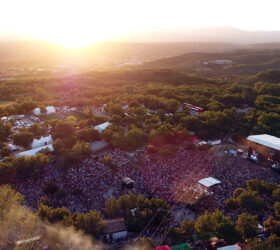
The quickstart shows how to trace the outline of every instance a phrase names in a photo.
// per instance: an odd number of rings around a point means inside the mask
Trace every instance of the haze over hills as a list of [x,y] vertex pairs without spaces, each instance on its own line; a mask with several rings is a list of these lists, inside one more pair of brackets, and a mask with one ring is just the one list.
[[222,26],[218,27],[189,28],[184,27],[176,28],[170,28],[147,31],[124,35],[117,38],[119,41],[142,42],[219,42],[242,43],[263,43],[280,42],[280,31],[247,31],[239,29],[229,26]]
[[[269,43],[280,42],[280,31],[265,31],[261,30],[251,31],[243,30],[230,26],[220,26],[216,27],[201,27],[197,28],[183,27],[174,27],[140,31],[132,33],[123,33],[119,35],[106,40],[106,42],[125,42],[129,43],[132,42],[136,43],[151,42],[215,42],[238,43],[246,44],[253,43]],[[2,32],[0,35],[0,41],[13,41],[32,40],[36,40],[36,37],[27,36],[23,34],[19,33]]]

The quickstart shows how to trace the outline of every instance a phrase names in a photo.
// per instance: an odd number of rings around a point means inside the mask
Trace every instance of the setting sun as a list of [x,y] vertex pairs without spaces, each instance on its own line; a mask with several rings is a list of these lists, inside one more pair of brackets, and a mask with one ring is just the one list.
[[[278,15],[277,10],[278,5],[268,11],[270,4],[258,3],[254,2],[254,13],[251,12],[252,5],[250,1],[223,1],[219,0],[207,1],[200,0],[196,1],[189,1],[175,0],[171,2],[155,0],[151,1],[123,0],[116,1],[108,0],[101,1],[89,0],[74,1],[70,0],[51,1],[28,0],[24,1],[20,0],[3,1],[1,5],[0,28],[0,32],[22,35],[30,38],[51,41],[69,47],[80,47],[93,42],[106,41],[112,41],[125,34],[148,30],[177,27],[196,27],[233,26],[241,29],[250,30],[262,29],[265,30],[272,30],[280,28],[278,22],[274,22],[274,17]],[[251,14],[249,20],[247,13]],[[270,13],[270,15],[265,15],[265,13]],[[238,18],[235,17],[238,12]],[[258,18],[262,16],[265,18]]]

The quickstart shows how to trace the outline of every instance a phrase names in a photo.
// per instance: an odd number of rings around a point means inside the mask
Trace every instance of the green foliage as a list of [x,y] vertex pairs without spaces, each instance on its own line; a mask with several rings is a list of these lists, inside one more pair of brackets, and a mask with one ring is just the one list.
[[150,154],[155,154],[159,151],[158,150],[154,145],[150,144],[148,146],[147,144],[146,151]]
[[89,234],[97,238],[103,233],[105,228],[102,216],[98,211],[94,210],[89,211],[87,214],[83,213],[76,213],[71,214],[71,212],[64,207],[60,208],[52,208],[44,201],[40,200],[38,204],[38,215],[41,219],[46,220],[53,223],[59,222],[67,226],[73,225],[77,230],[82,230],[84,233]]
[[[145,198],[141,195],[136,195],[131,193],[128,195],[124,195],[119,197],[119,199],[112,198],[107,200],[105,206],[103,210],[104,214],[108,217],[124,217],[129,230],[132,231],[137,232],[141,231],[150,220],[155,216],[151,223],[151,227],[157,226],[162,220],[166,215],[165,225],[169,219],[169,214],[167,214],[167,210],[169,209],[169,205],[165,200],[156,198],[149,199]],[[130,211],[136,208],[134,214]]]
[[280,221],[276,220],[271,216],[269,216],[269,218],[264,222],[264,226],[268,233],[273,234],[277,234],[275,235],[280,236]]
[[229,217],[225,217],[221,211],[217,210],[215,212],[211,213],[207,211],[202,215],[198,217],[197,222],[196,220],[195,227],[196,231],[202,239],[208,240],[209,239],[214,236],[216,236],[223,239],[227,242],[229,243],[236,242],[239,237],[238,233],[237,232],[234,227],[234,226]]
[[30,126],[29,131],[30,132],[32,133],[34,137],[40,137],[44,135],[45,134],[45,130],[41,127],[39,123],[34,123]]
[[6,140],[7,140],[7,139],[12,133],[12,126],[8,123],[2,122],[4,121],[0,121],[0,142],[2,142]]
[[110,110],[111,114],[116,115],[122,116],[123,114],[122,106],[119,104],[113,104],[110,108]]
[[53,145],[55,157],[56,159],[56,166],[58,170],[63,171],[67,170],[70,167],[74,164],[78,164],[82,162],[86,158],[90,157],[91,153],[90,145],[86,143],[83,141],[77,141],[70,149],[67,144],[65,146],[65,141],[60,140],[62,139],[56,139]]
[[70,136],[74,135],[75,130],[75,123],[71,120],[66,120],[64,121],[56,121],[56,125],[55,123],[53,129],[52,134],[54,139],[64,139]]
[[223,204],[224,203],[226,210],[234,210],[238,208],[239,207],[239,203],[237,199],[235,198],[228,198],[230,199],[224,200]]
[[16,241],[29,238],[34,237],[34,233],[38,230],[38,225],[37,217],[32,213],[24,206],[22,204],[23,196],[17,192],[7,185],[2,185],[0,188],[0,233],[1,237],[0,244],[0,249],[14,249]]
[[25,131],[18,133],[13,136],[13,138],[14,144],[22,147],[27,148],[31,145],[32,142],[34,137],[33,134],[33,133]]
[[280,202],[276,202],[275,204],[274,202],[274,207],[275,213],[277,217],[280,217]]
[[82,161],[90,156],[91,152],[90,146],[84,142],[78,142],[73,146],[72,151],[70,157],[71,155],[71,161],[74,163],[81,163]]
[[105,228],[102,217],[100,213],[94,210],[91,210],[90,212],[86,214],[82,213],[78,213],[75,217],[74,220],[74,224],[76,228],[82,230],[87,234],[89,234],[94,236],[97,238],[104,232]]
[[247,186],[249,190],[258,192],[258,193],[262,194],[266,194],[270,196],[271,196],[274,191],[275,190],[279,187],[278,186],[276,183],[261,181],[257,179],[252,179],[247,181]]
[[26,177],[31,177],[36,178],[40,175],[39,174],[43,172],[45,167],[49,164],[49,157],[43,154],[39,153],[35,156],[29,156],[31,157],[24,156],[17,158],[8,157],[3,160],[0,164],[0,183],[7,183],[9,182],[16,176],[23,178]]
[[110,118],[110,122],[116,125],[121,125],[123,121],[123,118],[119,115],[113,115],[111,119]]
[[240,195],[242,195],[240,194],[246,191],[246,189],[244,188],[238,188],[236,189],[235,189],[233,193],[233,197],[236,198]]
[[246,208],[253,211],[261,210],[263,207],[263,199],[260,197],[259,197],[257,192],[249,190],[250,191],[243,191],[236,199],[240,206],[244,208]]
[[244,240],[247,239],[255,237],[257,234],[258,225],[258,221],[256,220],[256,216],[254,216],[245,212],[245,213],[240,214],[236,222],[236,228],[240,233]]
[[143,146],[144,143],[143,132],[142,130],[133,126],[128,132],[126,136],[124,134],[124,130],[121,126],[112,125],[107,128],[103,132],[102,136],[106,141],[111,143],[114,147],[117,147],[123,150],[133,151]]
[[116,170],[117,169],[117,165],[114,163],[111,155],[106,155],[103,157],[103,161],[104,165],[112,169],[112,170]]

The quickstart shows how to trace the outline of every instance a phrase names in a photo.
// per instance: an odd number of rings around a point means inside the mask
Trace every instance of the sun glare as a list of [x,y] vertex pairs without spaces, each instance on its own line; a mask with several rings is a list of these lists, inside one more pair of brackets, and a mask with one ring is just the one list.
[[[279,22],[275,22],[275,17],[279,8],[271,8],[269,3],[275,0],[268,0],[263,4],[254,4],[254,13],[251,12],[252,6],[251,1],[238,0],[232,1],[215,0],[209,1],[199,0],[195,1],[177,0],[170,1],[154,0],[144,0],[140,1],[136,0],[104,0],[100,1],[94,0],[50,0],[46,1],[40,0],[14,0],[4,1],[1,6],[0,25],[0,32],[8,32],[48,41],[54,42],[70,48],[78,48],[94,42],[113,40],[124,34],[139,32],[143,30],[151,30],[159,28],[178,27],[206,27],[224,26],[228,25],[251,30],[258,29],[272,30],[280,27]],[[270,13],[270,15],[261,19],[258,17],[264,13]],[[248,20],[248,12],[252,15]],[[235,17],[238,12],[238,18]]]

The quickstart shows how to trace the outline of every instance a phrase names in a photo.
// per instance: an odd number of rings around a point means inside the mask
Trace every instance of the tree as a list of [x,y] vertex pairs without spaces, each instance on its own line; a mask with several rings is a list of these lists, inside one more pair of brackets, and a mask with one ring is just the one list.
[[126,139],[126,146],[128,150],[134,151],[142,146],[143,146],[144,141],[143,140],[143,132],[142,130],[135,127],[134,127],[129,130],[127,135],[125,139]]
[[75,123],[73,121],[69,120],[64,120],[66,121],[58,121],[54,127],[53,128],[53,138],[56,139],[61,138],[59,139],[64,139],[74,134],[75,130]]
[[261,181],[257,179],[252,179],[247,181],[247,186],[249,190],[259,192],[257,193],[271,195],[275,189],[276,190],[278,187],[278,185],[276,183]]
[[65,145],[64,144],[61,139],[56,139],[53,144],[54,154],[59,155],[63,155],[66,151]]
[[113,159],[111,155],[106,155],[103,157],[103,161],[104,165],[112,169],[112,170],[116,170],[117,166],[113,161]]
[[180,229],[181,229],[183,234],[190,235],[193,233],[195,224],[194,220],[190,220],[184,219],[182,223],[181,224]]
[[242,193],[246,191],[246,189],[244,188],[238,188],[236,189],[235,189],[233,193],[233,197],[236,198]]
[[277,217],[280,217],[280,202],[276,202],[274,205],[274,210]]
[[8,138],[12,133],[12,126],[8,123],[6,123],[2,121],[0,121],[0,142],[2,142],[8,139]]
[[119,115],[113,115],[111,119],[110,118],[110,122],[117,125],[121,125],[123,121],[123,118]]
[[273,197],[274,201],[280,201],[280,188],[278,188],[274,190],[272,194],[272,199]]
[[180,102],[176,101],[178,100],[172,99],[170,100],[168,100],[166,107],[166,111],[171,113],[175,113],[180,105]]
[[257,211],[263,208],[263,199],[260,197],[259,197],[257,192],[256,191],[252,191],[248,190],[250,191],[244,191],[236,198],[240,206],[244,208],[248,208],[248,209],[253,211]]
[[260,250],[269,249],[268,247],[267,249],[267,244],[265,242],[261,242],[259,239],[255,238],[252,240],[250,240],[246,247],[246,249],[251,250]]
[[277,234],[275,235],[280,236],[280,221],[276,220],[271,216],[269,216],[269,218],[264,222],[264,226],[267,232],[273,234]]
[[203,239],[207,240],[213,236],[217,236],[224,239],[228,242],[230,243],[235,241],[239,237],[237,232],[234,227],[234,226],[229,217],[225,217],[221,211],[217,210],[215,212],[211,213],[207,211],[202,215],[198,217],[198,218],[195,224],[195,228],[197,232]]
[[88,158],[91,154],[91,150],[89,145],[84,142],[78,142],[73,146],[71,154],[71,158],[74,164],[75,163],[81,163],[84,159]]
[[268,238],[266,242],[268,246],[266,249],[275,249],[279,248],[280,244],[280,237],[274,234],[271,234],[269,238]]
[[84,128],[82,129],[81,129],[75,132],[75,136],[76,136],[78,140],[82,140],[88,142],[97,141],[95,140],[100,140],[101,138],[101,136],[98,131],[92,128]]
[[95,210],[91,210],[90,212],[86,214],[82,213],[79,213],[74,220],[74,225],[75,225],[77,229],[83,230],[86,234],[90,234],[95,237],[98,238],[104,232],[105,228],[105,227],[102,216],[99,212]]
[[4,158],[5,157],[9,155],[10,153],[10,151],[7,144],[5,143],[0,142],[0,157]]
[[244,240],[246,239],[255,237],[257,235],[258,225],[258,221],[256,220],[256,216],[254,216],[246,212],[241,214],[240,214],[237,220],[236,224],[236,228],[239,233],[240,231],[240,233]]
[[17,192],[7,185],[2,185],[0,188],[0,239],[0,249],[14,249],[16,241],[29,238],[34,237],[34,232],[38,231],[38,226],[37,217],[32,213],[24,206],[22,206],[23,196]]
[[14,135],[13,139],[14,143],[15,144],[22,147],[27,148],[30,146],[33,140],[33,133],[29,132],[25,132],[25,131]]
[[[142,230],[153,217],[153,219],[150,226],[153,227],[157,226],[165,218],[163,226],[164,226],[168,223],[170,216],[168,212],[169,206],[165,200],[156,198],[149,199],[144,197],[141,195],[137,195],[130,193],[129,195],[125,195],[121,196],[117,199],[113,198],[108,199],[103,210],[104,214],[108,217],[124,217],[129,230],[134,232],[138,232]],[[131,210],[136,208],[136,211],[132,214]]]
[[30,132],[32,133],[34,137],[38,137],[43,136],[45,132],[43,128],[41,127],[39,123],[34,123],[30,126],[29,131]]
[[225,202],[223,202],[225,206],[226,210],[234,210],[239,207],[239,202],[236,200],[238,199],[232,198],[228,199],[223,201]]
[[139,102],[135,101],[137,100],[133,100],[129,103],[129,107],[132,108],[136,108],[140,106]]
[[147,144],[147,149],[146,149],[149,154],[155,154],[159,151],[158,150],[154,145],[150,144],[148,146]]
[[110,111],[112,115],[118,115],[122,116],[123,114],[122,106],[119,104],[114,104],[110,107]]
[[82,113],[82,114],[85,119],[89,119],[94,117],[94,114],[91,108],[89,107],[87,107]]

